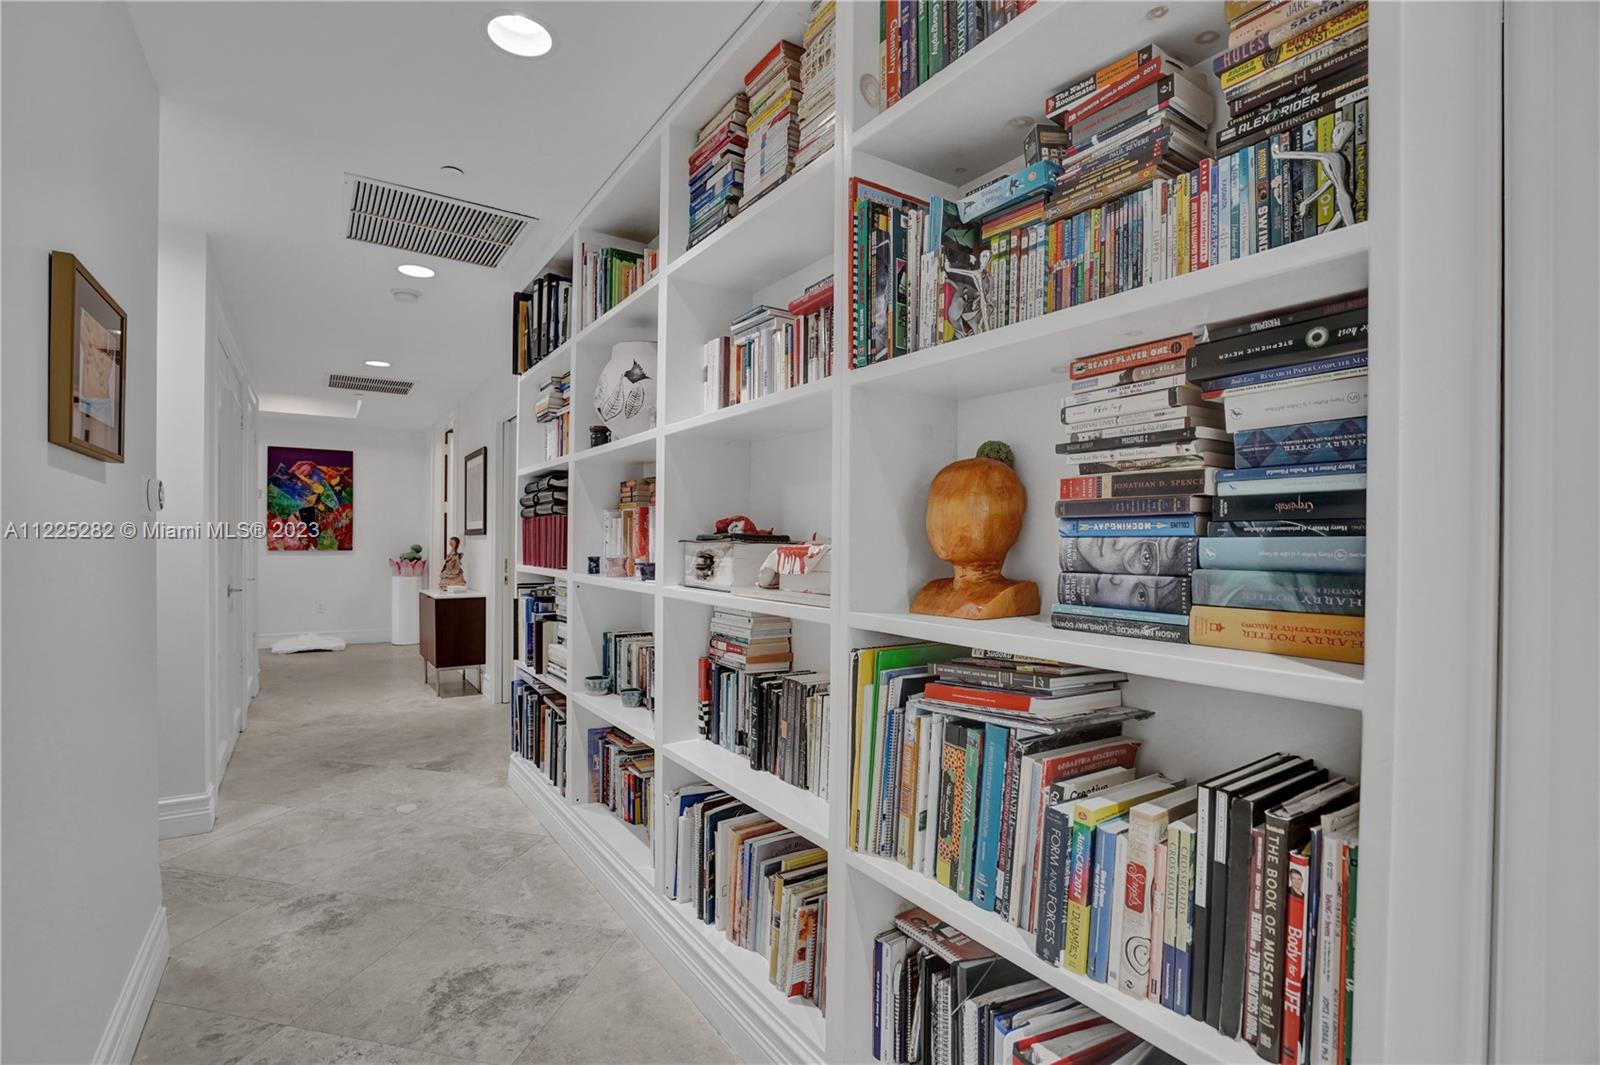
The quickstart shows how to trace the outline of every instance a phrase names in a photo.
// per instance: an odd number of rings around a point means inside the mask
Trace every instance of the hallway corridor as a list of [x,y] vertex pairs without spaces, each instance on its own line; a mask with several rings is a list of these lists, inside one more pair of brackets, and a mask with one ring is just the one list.
[[216,831],[161,844],[162,884],[172,951],[134,1060],[151,1063],[393,1063],[718,1062],[733,1060],[717,1034],[506,786],[507,713],[474,697],[438,699],[425,685],[415,647],[359,645],[333,655],[262,656],[261,690],[223,780]]

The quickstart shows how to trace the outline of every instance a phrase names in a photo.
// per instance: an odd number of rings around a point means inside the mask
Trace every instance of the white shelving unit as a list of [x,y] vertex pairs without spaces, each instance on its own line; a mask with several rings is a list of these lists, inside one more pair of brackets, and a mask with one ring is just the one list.
[[[838,131],[834,148],[688,252],[686,166],[697,127],[739,89],[743,73],[779,39],[800,40],[808,5],[797,0],[763,3],[540,261],[569,269],[581,242],[605,234],[662,250],[659,276],[518,381],[520,414],[529,422],[540,382],[573,370],[571,455],[546,461],[541,427],[519,440],[519,479],[562,466],[572,474],[569,570],[520,570],[569,582],[571,793],[565,802],[525,763],[512,757],[510,783],[742,1056],[751,1060],[858,1062],[871,1059],[872,940],[907,904],[922,906],[1185,1062],[1255,1061],[1254,1050],[1195,1022],[1039,962],[1023,933],[904,868],[848,850],[850,726],[845,684],[852,647],[923,638],[1127,671],[1128,701],[1156,712],[1138,726],[1146,765],[1195,780],[1270,749],[1295,749],[1363,782],[1356,1060],[1474,1060],[1486,1046],[1493,761],[1498,459],[1498,261],[1486,261],[1466,229],[1498,226],[1500,177],[1481,118],[1499,113],[1499,16],[1490,5],[1374,5],[1371,20],[1370,223],[855,371],[848,368],[848,178],[859,175],[915,193],[954,192],[1019,163],[1022,118],[1061,81],[1150,40],[1188,61],[1207,60],[1226,29],[1221,3],[1039,3],[893,108],[877,112],[877,4],[840,4],[836,30]],[[907,614],[910,594],[946,569],[928,550],[922,527],[932,473],[991,437],[1009,442],[1034,505],[1005,570],[1054,596],[1059,371],[1071,357],[1368,286],[1372,292],[1367,664],[1355,666],[1065,633],[1038,617],[975,623]],[[829,849],[828,1015],[777,994],[759,962],[664,896],[660,860],[632,829],[586,801],[582,733],[606,723],[656,747],[658,793],[696,778],[717,785]],[[711,608],[721,604],[793,618],[798,658],[836,678],[829,802],[794,788],[697,736],[695,671]],[[751,304],[785,302],[828,273],[836,277],[835,377],[727,410],[702,409],[702,346]],[[684,588],[677,542],[736,512],[799,537],[815,532],[837,545],[831,607],[773,602]],[[583,574],[585,556],[598,553],[598,510],[615,505],[618,480],[648,472],[658,477],[658,580],[649,583]],[[657,342],[659,413],[654,427],[590,449],[587,418],[599,369],[621,340]],[[658,694],[654,713],[583,692],[581,677],[597,671],[600,632],[646,626],[657,634]]]

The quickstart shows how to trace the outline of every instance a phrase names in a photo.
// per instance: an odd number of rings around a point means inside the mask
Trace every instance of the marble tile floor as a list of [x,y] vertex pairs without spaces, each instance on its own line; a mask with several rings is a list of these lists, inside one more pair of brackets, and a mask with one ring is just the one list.
[[134,1062],[173,1065],[442,1065],[446,1063],[717,1063],[735,1060],[727,1046],[506,785],[507,712],[474,696],[440,699],[425,685],[415,647],[354,645],[343,653],[261,657],[261,688],[223,780],[215,831],[161,843],[162,880],[171,942],[170,956]]

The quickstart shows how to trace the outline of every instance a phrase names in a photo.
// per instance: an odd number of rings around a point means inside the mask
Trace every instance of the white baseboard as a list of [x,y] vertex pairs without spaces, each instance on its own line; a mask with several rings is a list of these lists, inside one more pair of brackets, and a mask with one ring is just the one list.
[[132,1060],[142,1029],[150,1010],[168,957],[169,945],[166,908],[158,907],[137,952],[92,1060],[95,1065],[128,1065]]
[[158,826],[160,839],[168,839],[209,832],[214,828],[216,812],[216,793],[214,787],[210,787],[204,792],[158,799]]
[[633,933],[682,988],[741,1061],[809,1063],[823,1060],[825,1048],[818,1046],[773,1004],[763,989],[728,962],[728,946],[717,932],[695,924],[685,907],[665,897],[580,824],[571,806],[527,761],[511,755],[508,784],[548,832],[609,901]]
[[257,633],[255,646],[259,649],[269,649],[274,642],[285,637],[299,635],[305,631],[311,631],[327,635],[337,636],[345,640],[347,644],[390,643],[390,628],[372,629],[339,629],[318,628],[309,630],[301,630],[295,632]]

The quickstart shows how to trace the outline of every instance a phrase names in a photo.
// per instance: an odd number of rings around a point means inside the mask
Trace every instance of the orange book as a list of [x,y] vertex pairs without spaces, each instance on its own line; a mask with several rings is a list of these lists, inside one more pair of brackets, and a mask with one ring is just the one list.
[[1204,606],[1193,606],[1190,616],[1190,642],[1196,645],[1247,650],[1359,664],[1364,661],[1364,617]]
[[1170,361],[1186,356],[1195,341],[1191,333],[1175,336],[1072,360],[1069,366],[1069,377],[1073,380],[1095,377],[1152,363]]

